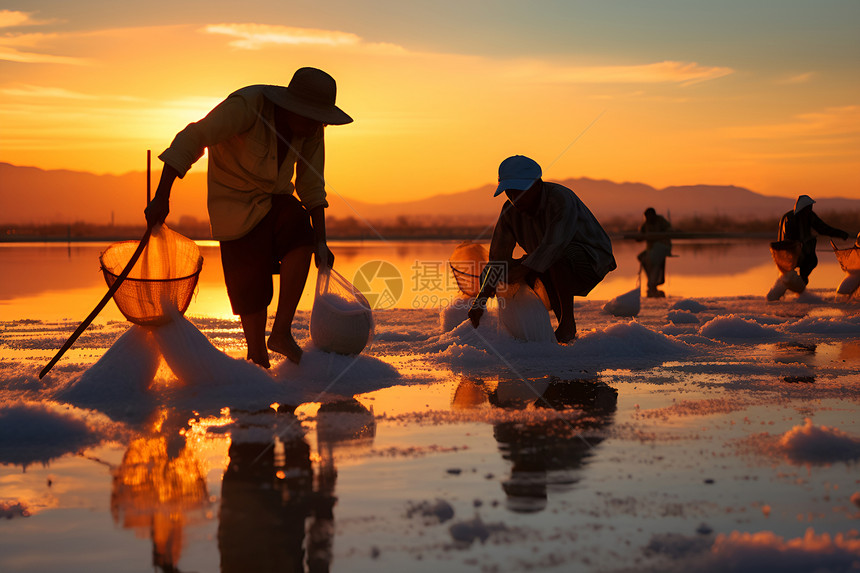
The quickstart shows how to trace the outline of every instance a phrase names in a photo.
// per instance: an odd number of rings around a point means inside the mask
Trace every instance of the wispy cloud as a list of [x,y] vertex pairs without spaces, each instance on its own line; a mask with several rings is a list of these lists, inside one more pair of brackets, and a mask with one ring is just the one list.
[[801,139],[809,143],[823,143],[828,142],[827,138],[848,136],[860,139],[860,106],[856,105],[827,108],[821,111],[796,115],[786,122],[770,124],[728,127],[723,130],[724,134],[730,138],[756,140],[767,139],[787,140],[792,139]]
[[0,10],[0,29],[28,26],[42,25],[53,22],[46,20],[37,20],[32,17],[32,13],[19,11],[7,10]]
[[777,81],[777,83],[790,85],[793,84],[802,84],[807,83],[812,80],[815,74],[812,72],[808,72],[804,73],[798,74],[783,78]]
[[[629,65],[580,66],[560,64],[541,60],[518,60],[497,62],[503,66],[503,73],[521,80],[532,79],[547,83],[635,84],[671,83],[685,85],[716,79],[734,73],[733,68],[701,65],[695,62],[669,61]],[[225,35],[233,39],[228,44],[235,48],[247,50],[259,50],[271,47],[290,45],[342,48],[358,48],[380,52],[405,54],[409,51],[400,46],[382,43],[369,43],[353,33],[329,30],[250,23],[224,23],[207,25],[202,29],[205,33]]]
[[249,50],[258,50],[271,45],[311,45],[336,47],[357,45],[361,42],[361,38],[355,34],[337,31],[248,23],[244,24],[232,23],[207,25],[204,29],[205,33],[226,35],[235,38],[229,45],[237,48]]
[[529,60],[520,62],[510,73],[528,76],[547,82],[558,83],[615,84],[646,84],[669,83],[688,85],[719,78],[735,73],[730,67],[704,66],[695,62],[665,61],[645,64],[629,65],[581,66],[552,66],[547,63]]
[[400,55],[408,53],[406,49],[396,44],[367,42],[357,35],[352,33],[330,30],[250,23],[225,23],[206,25],[201,31],[210,34],[218,34],[234,38],[229,44],[232,47],[245,50],[261,50],[267,48],[282,46],[293,46],[341,48],[359,49],[379,54]]
[[16,87],[11,87],[0,89],[0,94],[12,97],[22,97],[30,99],[42,99],[40,98],[71,100],[84,101],[89,101],[101,99],[95,95],[72,91],[64,88],[29,85],[23,85]]
[[41,46],[60,37],[54,34],[40,34],[22,34],[0,37],[0,61],[8,61],[22,63],[81,65],[86,65],[90,63],[88,59],[48,53],[44,50],[40,50]]

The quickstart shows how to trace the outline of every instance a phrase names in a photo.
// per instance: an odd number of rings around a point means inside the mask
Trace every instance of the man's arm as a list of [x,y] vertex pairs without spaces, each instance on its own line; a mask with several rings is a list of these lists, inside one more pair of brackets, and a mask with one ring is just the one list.
[[503,207],[495,226],[489,251],[489,260],[481,274],[481,290],[472,302],[468,315],[474,327],[478,327],[489,298],[495,295],[497,283],[503,278],[509,281],[509,277],[503,277],[505,268],[510,262],[513,251],[516,245],[516,240],[505,220],[506,209],[514,207],[506,203]]
[[812,212],[811,225],[814,230],[820,234],[832,237],[838,237],[844,240],[849,239],[849,234],[842,230],[832,227],[824,222],[815,212]]
[[152,200],[147,206],[145,210],[145,215],[148,227],[154,227],[164,222],[169,212],[169,199],[173,183],[179,174],[177,170],[165,163],[162,172],[156,192]]
[[311,223],[313,228],[314,236],[314,252],[315,264],[318,268],[322,266],[327,267],[332,267],[334,262],[334,255],[327,246],[325,219],[325,209],[321,205],[310,210]]
[[200,121],[190,124],[176,135],[170,146],[158,157],[165,163],[154,198],[145,209],[147,224],[151,226],[163,223],[169,213],[169,200],[172,186],[176,178],[182,178],[194,163],[201,158],[206,148],[250,128],[256,116],[242,97],[229,97],[218,105]]

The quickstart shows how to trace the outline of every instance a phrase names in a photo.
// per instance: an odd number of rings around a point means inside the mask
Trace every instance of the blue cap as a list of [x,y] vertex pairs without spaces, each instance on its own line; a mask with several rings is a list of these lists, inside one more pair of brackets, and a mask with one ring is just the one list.
[[509,189],[520,190],[528,190],[542,175],[542,171],[540,166],[533,160],[525,156],[520,155],[516,155],[507,158],[499,166],[498,186],[494,194],[494,198]]

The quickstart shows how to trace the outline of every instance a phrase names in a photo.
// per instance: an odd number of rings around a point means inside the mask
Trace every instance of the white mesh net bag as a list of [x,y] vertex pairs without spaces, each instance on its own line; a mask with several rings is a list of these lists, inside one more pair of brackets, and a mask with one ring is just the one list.
[[316,292],[310,322],[310,335],[314,345],[324,351],[347,355],[360,354],[372,340],[374,329],[373,313],[365,296],[340,274],[330,268],[321,269],[317,277]]

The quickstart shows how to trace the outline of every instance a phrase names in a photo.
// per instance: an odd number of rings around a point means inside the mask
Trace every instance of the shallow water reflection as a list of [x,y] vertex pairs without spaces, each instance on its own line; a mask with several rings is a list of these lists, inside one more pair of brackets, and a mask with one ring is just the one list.
[[504,459],[511,463],[510,476],[501,483],[506,496],[506,506],[510,511],[531,513],[545,510],[548,502],[548,490],[565,491],[581,480],[580,475],[604,437],[596,432],[612,424],[617,402],[617,390],[601,382],[550,378],[532,381],[505,379],[488,395],[489,403],[498,408],[520,410],[531,408],[564,412],[576,410],[581,412],[582,418],[570,419],[560,416],[537,422],[506,421],[493,424],[493,434]]
[[[441,332],[439,311],[379,311],[378,337],[369,355],[355,359],[308,350],[301,368],[283,362],[272,373],[286,396],[303,397],[292,415],[266,407],[282,394],[254,393],[255,377],[242,373],[224,385],[212,383],[226,368],[179,391],[181,382],[152,362],[130,360],[124,342],[145,353],[145,342],[129,335],[126,321],[93,327],[48,379],[38,381],[38,370],[66,335],[67,323],[22,319],[3,320],[0,400],[0,559],[2,572],[106,571],[446,571],[599,570],[660,570],[648,552],[664,534],[681,541],[700,540],[705,560],[716,535],[772,533],[794,548],[814,526],[817,539],[854,532],[860,502],[856,474],[860,433],[858,374],[860,321],[853,303],[826,297],[815,303],[742,297],[686,301],[697,322],[673,321],[672,301],[645,300],[635,324],[606,315],[595,300],[578,307],[586,335],[571,348],[528,346],[505,339],[500,356],[466,337]],[[239,356],[243,346],[234,321],[207,315],[192,322],[219,351]],[[810,435],[817,430],[816,453],[827,453],[831,442],[844,444],[842,457],[792,457],[782,438]],[[35,295],[31,300],[70,300],[60,287]],[[165,403],[199,409],[146,417]],[[725,316],[735,327],[711,333],[702,326]],[[752,321],[759,327],[751,338],[731,336]],[[91,379],[93,401],[72,398]],[[342,264],[364,260],[367,253],[357,246]],[[551,377],[524,379],[503,373],[514,370]],[[62,311],[85,315],[92,300]],[[826,558],[805,549],[811,563],[827,565]],[[309,312],[298,318],[305,343]],[[20,312],[17,298],[1,310]],[[223,293],[223,285],[214,280],[206,289]]]
[[[82,319],[74,309],[94,307],[107,290],[99,268],[98,256],[108,245],[104,243],[46,244],[22,244],[0,243],[0,319],[32,318],[41,320]],[[669,296],[684,297],[765,295],[777,276],[766,241],[678,242],[673,249],[677,256],[667,262],[667,281],[663,288]],[[399,272],[397,308],[434,308],[453,299],[458,293],[456,283],[447,266],[447,261],[459,241],[417,242],[333,242],[331,246],[337,257],[336,269],[353,282],[362,265],[371,261],[389,261]],[[204,262],[197,291],[187,313],[191,316],[233,318],[225,291],[217,243],[207,241],[200,244]],[[618,268],[607,276],[589,295],[589,299],[608,300],[635,287],[638,270],[636,255],[642,245],[631,241],[615,241],[614,248]],[[822,252],[810,283],[811,288],[836,289],[844,275],[834,256]],[[301,311],[312,307],[315,274],[313,269],[299,304]],[[368,289],[385,289],[390,287],[390,277],[368,277]],[[102,312],[97,320],[124,320],[112,302]]]
[[[333,567],[339,459],[346,459],[351,466],[374,464],[377,422],[372,409],[362,402],[373,401],[373,394],[319,404],[314,414],[306,404],[300,417],[273,409],[252,413],[236,412],[206,421],[176,412],[162,411],[151,424],[151,429],[132,439],[111,474],[110,512],[116,525],[152,542],[152,566],[161,572],[178,572],[190,539],[200,539],[199,529],[215,519],[220,572],[328,571]],[[475,419],[488,421],[501,459],[508,465],[508,475],[493,479],[500,487],[508,512],[529,514],[546,510],[550,494],[559,495],[577,484],[613,422],[617,404],[617,389],[593,380],[563,380],[552,377],[526,380],[505,376],[486,382],[465,376],[458,379],[451,402],[451,412],[484,412]],[[210,467],[213,456],[206,443],[228,436],[230,445],[222,443],[225,467]]]
[[[333,557],[335,491],[337,478],[336,457],[341,449],[366,449],[372,444],[376,426],[372,411],[353,398],[320,405],[316,418],[316,453],[307,439],[298,429],[302,426],[292,414],[273,413],[254,416],[234,428],[228,454],[229,462],[223,476],[218,532],[221,572],[226,573],[240,572],[329,571]],[[286,431],[276,432],[267,440],[261,439],[267,432],[266,419],[273,416],[281,418],[279,425],[287,424]]]
[[129,446],[121,464],[113,473],[113,488],[111,498],[111,512],[116,523],[124,528],[133,530],[139,536],[148,536],[152,541],[153,566],[165,571],[174,571],[181,558],[185,528],[195,521],[205,519],[204,512],[210,504],[201,463],[193,449],[167,442],[176,440],[176,435],[155,434],[135,439]]

